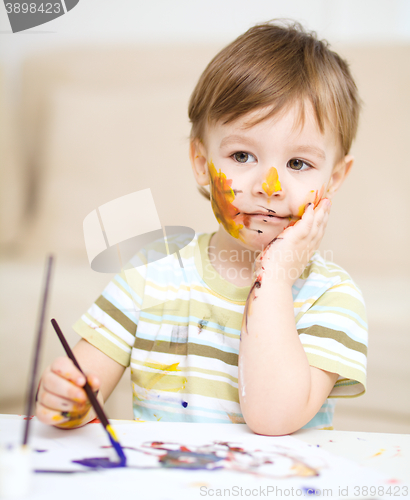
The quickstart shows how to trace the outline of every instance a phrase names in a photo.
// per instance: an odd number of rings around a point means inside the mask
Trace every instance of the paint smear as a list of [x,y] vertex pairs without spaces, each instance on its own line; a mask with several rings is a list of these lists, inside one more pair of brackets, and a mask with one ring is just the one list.
[[92,424],[96,423],[98,424],[102,422],[97,418],[99,417],[95,417],[94,419],[87,423]]
[[296,475],[300,477],[308,477],[317,476],[319,475],[317,471],[317,470],[302,462],[296,462],[291,468],[292,472],[293,470],[295,474]]
[[270,197],[274,193],[280,191],[281,191],[281,185],[279,179],[278,173],[275,167],[271,167],[266,178],[266,181],[262,183],[262,188],[266,194]]
[[245,214],[241,214],[238,209],[233,204],[235,197],[234,191],[231,186],[233,184],[231,179],[227,179],[225,174],[220,169],[218,174],[212,160],[208,164],[210,176],[211,188],[211,203],[214,214],[217,220],[231,236],[240,239],[240,231],[244,226],[248,227],[250,223],[250,217]]
[[304,203],[299,207],[297,216],[302,217],[305,211],[306,205],[309,203],[313,203],[313,208],[315,209],[318,205],[322,199],[324,194],[325,189],[325,185],[322,185],[321,189],[316,191],[314,190],[310,191],[307,196]]
[[374,457],[382,455],[386,450],[384,449],[380,449],[380,450],[370,457],[370,458],[374,458]]
[[187,452],[177,450],[179,451],[169,451],[158,459],[162,467],[169,468],[175,468],[195,470],[222,468],[223,467],[215,467],[215,464],[223,459],[223,457],[219,457],[212,453],[208,454],[204,453]]
[[158,370],[165,371],[180,371],[182,370],[178,369],[179,362],[169,365],[147,360],[148,361],[144,362],[144,366]]
[[186,377],[182,375],[178,375],[171,373],[181,371],[178,367],[179,363],[175,363],[170,365],[155,362],[149,360],[144,362],[144,366],[157,370],[159,373],[140,372],[139,376],[141,380],[141,385],[148,390],[155,388],[155,390],[159,390],[171,392],[178,392],[185,388],[187,381]]
[[[148,442],[142,445],[143,449],[150,450],[158,457],[160,467],[190,469],[196,470],[203,469],[210,470],[223,469],[265,477],[275,478],[306,477],[319,476],[319,470],[309,465],[286,451],[276,451],[248,450],[228,442],[214,442],[210,444],[199,446],[191,445],[187,447],[178,443]],[[279,474],[269,474],[265,467],[267,465],[277,465],[279,460],[291,461],[286,472],[282,469]],[[258,470],[262,466],[263,470]]]
[[302,489],[305,495],[308,496],[316,496],[321,494],[320,490],[316,490],[316,489],[310,486],[311,487],[302,487]]
[[95,469],[108,468],[112,468],[125,467],[119,462],[115,462],[111,461],[108,457],[95,457],[91,458],[86,458],[77,460],[73,460],[73,462],[87,467]]
[[[242,415],[237,413],[229,412],[227,412],[227,415],[232,423],[237,424],[245,424],[245,421]],[[242,396],[244,396],[244,388],[243,386]]]
[[83,423],[84,416],[88,413],[89,409],[89,407],[88,407],[86,412],[84,412],[80,414],[76,414],[72,412],[63,412],[59,419],[63,420],[66,418],[70,418],[70,420],[66,421],[64,421],[60,423],[59,420],[58,416],[53,417],[53,422],[54,420],[57,424],[59,428],[66,428],[68,429],[76,427]]
[[[247,450],[236,443],[218,441],[203,445],[185,445],[173,442],[151,441],[143,443],[137,447],[126,446],[123,448],[155,457],[155,465],[141,466],[128,466],[137,469],[173,468],[193,470],[217,470],[224,469],[235,472],[274,479],[297,477],[305,478],[320,475],[320,470],[323,466],[313,467],[282,446],[277,450],[272,449],[268,450],[256,449]],[[115,462],[106,457],[89,457],[72,461],[85,467],[90,471],[109,468],[126,467],[125,462]],[[62,471],[61,472],[80,473],[85,471]],[[35,472],[60,472],[59,470],[49,471],[39,471]],[[109,448],[107,445],[102,448]]]

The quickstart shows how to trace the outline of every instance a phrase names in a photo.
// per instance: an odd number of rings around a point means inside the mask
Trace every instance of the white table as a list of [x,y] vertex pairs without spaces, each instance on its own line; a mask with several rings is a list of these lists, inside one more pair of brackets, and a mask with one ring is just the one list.
[[[80,429],[62,430],[46,426],[34,419],[31,422],[30,444],[33,450],[45,450],[32,452],[33,468],[38,469],[71,470],[76,469],[88,472],[73,474],[51,473],[33,473],[29,494],[25,498],[32,500],[98,499],[120,499],[125,498],[177,500],[216,497],[260,498],[303,497],[314,491],[313,496],[325,496],[329,498],[410,498],[410,492],[404,485],[410,482],[410,436],[406,435],[335,431],[299,431],[292,436],[276,437],[256,436],[244,424],[230,424],[139,423],[131,421],[111,420],[121,443],[125,448],[129,464],[140,467],[92,471],[80,465],[73,464],[72,460],[86,457],[105,456],[113,451],[101,447],[109,444],[101,424],[90,424]],[[155,453],[166,454],[146,445],[154,441],[170,443],[186,446],[192,451],[198,445],[211,445],[215,442],[229,442],[232,447],[241,447],[249,453],[219,451],[225,458],[216,464],[226,464],[219,470],[192,470],[160,467]],[[0,420],[0,444],[17,443],[21,440],[23,426],[25,422],[21,416],[1,415]],[[266,461],[267,456],[272,463],[259,466],[255,462]],[[311,470],[318,471],[316,476],[311,474]],[[217,445],[224,450],[226,445]]]

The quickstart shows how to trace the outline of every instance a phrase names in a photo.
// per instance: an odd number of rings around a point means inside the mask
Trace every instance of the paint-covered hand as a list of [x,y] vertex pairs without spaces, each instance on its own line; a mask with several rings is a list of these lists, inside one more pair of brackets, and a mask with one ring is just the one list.
[[[90,420],[89,412],[91,405],[83,388],[86,382],[85,377],[74,365],[72,361],[67,357],[59,357],[44,371],[39,388],[37,396],[36,413],[37,418],[44,423],[64,428],[68,428],[77,427],[86,423]],[[87,381],[95,392],[98,392],[100,385],[98,377],[92,374],[87,374]]]
[[331,207],[331,202],[328,198],[323,198],[315,209],[312,203],[306,206],[305,211],[301,219],[297,221],[294,225],[288,227],[264,249],[258,257],[255,263],[255,272],[256,280],[260,282],[270,279],[292,285],[300,277],[313,254],[317,250],[324,235]]

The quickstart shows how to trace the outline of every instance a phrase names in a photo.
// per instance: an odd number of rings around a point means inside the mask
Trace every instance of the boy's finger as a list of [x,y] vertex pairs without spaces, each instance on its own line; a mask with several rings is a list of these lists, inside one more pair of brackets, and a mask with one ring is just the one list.
[[318,206],[316,207],[315,212],[321,210],[325,211],[326,212],[330,212],[331,207],[332,203],[330,199],[328,198],[323,198],[320,202]]
[[310,234],[313,225],[315,213],[314,212],[313,205],[314,204],[310,203],[306,205],[304,214],[303,214],[301,219],[290,229],[294,229],[294,234],[299,238],[304,238]]
[[70,420],[68,416],[63,415],[62,412],[57,411],[50,409],[38,402],[36,408],[36,415],[39,420],[44,423],[50,425],[57,425],[66,422]]
[[325,233],[326,228],[329,216],[329,212],[327,210],[325,211],[322,210],[321,212],[317,214],[317,218],[315,224],[315,231],[313,237],[313,245],[317,247],[319,247],[319,245]]
[[98,391],[100,388],[100,382],[99,378],[95,375],[93,374],[89,374],[91,375],[87,375],[87,381],[93,390],[94,391]]
[[39,403],[44,406],[55,411],[65,412],[69,411],[70,412],[83,412],[90,406],[85,403],[77,403],[71,400],[66,399],[54,394],[44,390],[39,394]]
[[323,238],[327,225],[329,217],[329,212],[326,212],[324,216],[323,220],[318,232],[318,237],[320,241]]
[[53,372],[49,372],[46,376],[43,377],[43,388],[47,391],[59,396],[73,401],[79,403],[83,403],[88,399],[84,390],[68,380]]
[[325,202],[320,208],[319,211],[317,208],[315,211],[315,225],[314,223],[315,228],[319,229],[323,223],[324,220],[327,213],[327,206]]
[[313,226],[314,232],[314,236],[315,236],[327,219],[330,210],[331,202],[328,198],[323,198],[318,205],[314,211],[314,222]]
[[86,407],[79,412],[61,411],[63,412],[58,411],[48,408],[40,403],[37,403],[36,411],[36,415],[39,420],[46,424],[60,427],[65,428],[69,428],[76,427],[84,423],[84,418],[90,410],[90,406]]
[[60,376],[72,382],[77,385],[82,386],[85,384],[85,378],[83,374],[78,370],[70,359],[66,357],[60,357],[55,360],[50,367],[51,371]]

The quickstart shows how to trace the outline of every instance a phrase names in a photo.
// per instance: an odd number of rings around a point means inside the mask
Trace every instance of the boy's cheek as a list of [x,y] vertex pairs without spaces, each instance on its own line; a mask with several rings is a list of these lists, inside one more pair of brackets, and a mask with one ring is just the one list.
[[314,208],[316,208],[324,196],[325,194],[326,185],[324,183],[320,188],[316,190],[312,189],[306,194],[303,203],[299,205],[296,211],[295,215],[300,218],[304,214],[306,206],[310,203],[314,204]]

